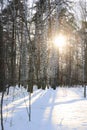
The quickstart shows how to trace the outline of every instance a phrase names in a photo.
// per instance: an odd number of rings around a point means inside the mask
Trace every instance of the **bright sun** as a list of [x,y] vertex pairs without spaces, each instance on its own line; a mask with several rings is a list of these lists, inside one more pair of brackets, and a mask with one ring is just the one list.
[[56,47],[63,48],[66,44],[66,37],[62,35],[58,35],[60,36],[56,36],[54,39],[54,43]]

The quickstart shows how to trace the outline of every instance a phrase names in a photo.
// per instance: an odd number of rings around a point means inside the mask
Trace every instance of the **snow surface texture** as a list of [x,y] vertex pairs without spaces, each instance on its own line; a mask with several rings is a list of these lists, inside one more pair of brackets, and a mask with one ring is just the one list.
[[28,116],[29,110],[29,96],[26,90],[22,87],[20,88],[16,87],[15,89],[10,88],[10,92],[8,96],[5,93],[4,102],[3,112],[4,118],[4,130],[87,130],[87,98],[85,99],[84,100],[83,93],[83,88],[79,87],[80,88],[61,88],[59,87],[55,90],[51,89],[41,90],[34,90],[34,92],[31,96],[31,102],[32,106],[31,115],[31,122],[29,122],[29,114]]

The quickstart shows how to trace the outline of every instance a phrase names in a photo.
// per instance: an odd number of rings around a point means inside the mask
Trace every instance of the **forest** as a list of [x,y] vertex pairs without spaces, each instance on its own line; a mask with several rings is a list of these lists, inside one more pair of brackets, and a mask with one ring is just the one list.
[[0,82],[1,104],[0,102],[1,108],[0,112],[1,114],[1,122],[2,130],[4,130],[3,125],[3,98],[6,91],[8,96],[10,90],[9,90],[12,85],[14,89],[17,84],[19,87],[23,86],[31,95],[33,92],[33,85],[37,85],[38,90],[39,89],[45,90],[47,88],[49,89],[50,87],[55,90],[59,87],[66,87],[64,86],[72,87],[83,86],[83,94],[85,99],[86,97],[87,73],[87,1],[85,0],[28,0],[0,0]]

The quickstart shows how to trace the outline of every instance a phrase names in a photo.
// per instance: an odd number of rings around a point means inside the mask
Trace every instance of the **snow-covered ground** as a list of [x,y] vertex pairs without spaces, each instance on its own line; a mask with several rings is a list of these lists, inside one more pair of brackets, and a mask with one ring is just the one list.
[[34,90],[34,92],[31,96],[31,105],[32,103],[31,110],[31,122],[29,122],[29,96],[26,90],[22,87],[20,88],[16,87],[15,89],[10,88],[10,92],[8,96],[5,93],[4,102],[3,112],[4,118],[4,130],[87,130],[87,98],[84,99],[83,94],[83,88],[80,87],[76,88],[61,88],[59,87],[55,90],[51,89],[41,90]]

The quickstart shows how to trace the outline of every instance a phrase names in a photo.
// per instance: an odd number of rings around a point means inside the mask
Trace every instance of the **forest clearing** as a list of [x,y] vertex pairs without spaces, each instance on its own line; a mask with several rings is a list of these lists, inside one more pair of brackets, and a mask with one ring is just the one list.
[[87,0],[0,0],[0,130],[87,130],[87,66]]

